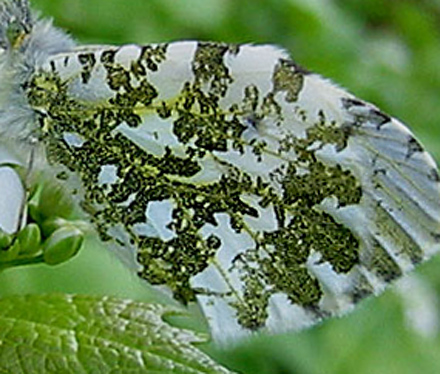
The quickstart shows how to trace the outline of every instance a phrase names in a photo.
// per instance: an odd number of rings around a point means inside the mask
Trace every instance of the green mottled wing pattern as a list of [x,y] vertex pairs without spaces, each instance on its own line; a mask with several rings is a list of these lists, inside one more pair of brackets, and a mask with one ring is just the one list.
[[37,68],[25,86],[27,99],[36,114],[39,138],[44,146],[47,160],[90,217],[103,241],[113,244],[119,254],[132,264],[140,276],[153,285],[167,286],[182,303],[198,301],[207,317],[215,339],[225,341],[260,330],[281,331],[306,327],[328,316],[342,314],[364,297],[380,292],[385,285],[437,251],[440,238],[439,176],[434,162],[409,131],[401,123],[322,78],[299,67],[283,51],[271,46],[238,46],[211,43],[178,42],[159,45],[80,48],[69,53],[54,55]]

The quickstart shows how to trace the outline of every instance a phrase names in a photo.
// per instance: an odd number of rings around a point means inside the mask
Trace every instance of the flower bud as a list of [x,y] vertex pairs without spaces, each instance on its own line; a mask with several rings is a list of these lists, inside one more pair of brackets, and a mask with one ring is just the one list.
[[40,250],[41,238],[41,234],[39,226],[35,222],[27,225],[24,229],[20,231],[18,235],[18,239],[20,243],[21,249],[21,253],[31,255],[36,253]]
[[8,249],[12,242],[12,237],[11,235],[6,233],[2,230],[0,228],[0,250],[6,250]]
[[18,255],[20,251],[20,244],[18,240],[16,240],[12,242],[12,243],[9,247],[0,249],[0,262],[5,262],[14,260]]
[[58,183],[51,181],[43,181],[39,191],[34,196],[28,204],[30,216],[37,222],[40,223],[47,219],[55,216],[59,217],[68,218],[72,215],[74,208],[73,200],[69,197],[64,189]]
[[70,221],[68,221],[62,218],[58,217],[51,217],[51,218],[44,220],[41,224],[41,228],[42,234],[46,237],[50,237],[51,234],[62,227],[68,226],[70,225]]
[[83,232],[73,226],[66,226],[58,229],[52,233],[48,239],[44,242],[43,249],[43,254],[44,262],[50,265],[56,265],[68,260],[76,255],[82,246],[84,238]]

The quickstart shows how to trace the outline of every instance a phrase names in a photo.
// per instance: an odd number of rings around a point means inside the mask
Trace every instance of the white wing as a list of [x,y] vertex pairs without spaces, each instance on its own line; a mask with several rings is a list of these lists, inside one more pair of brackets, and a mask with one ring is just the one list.
[[298,67],[285,52],[270,46],[235,46],[207,43],[180,42],[160,45],[110,47],[86,47],[70,53],[55,55],[36,70],[26,86],[26,94],[30,105],[37,114],[40,134],[49,162],[69,186],[81,186],[78,198],[104,241],[115,243],[139,269],[139,275],[151,283],[168,286],[176,298],[186,303],[197,299],[205,312],[216,340],[226,340],[258,330],[281,331],[308,326],[327,316],[344,313],[365,296],[381,291],[385,285],[437,251],[440,237],[439,177],[433,160],[401,123],[325,80]]

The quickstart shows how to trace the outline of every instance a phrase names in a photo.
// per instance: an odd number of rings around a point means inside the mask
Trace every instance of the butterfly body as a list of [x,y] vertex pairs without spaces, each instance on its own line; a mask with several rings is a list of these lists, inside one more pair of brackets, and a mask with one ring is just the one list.
[[326,317],[343,313],[364,297],[380,292],[386,285],[438,250],[440,213],[439,198],[439,179],[435,163],[403,124],[326,80],[299,67],[284,51],[272,46],[232,45],[191,41],[149,45],[72,47],[67,41],[61,49],[33,60],[18,88],[22,110],[27,113],[28,136],[37,140],[43,150],[45,163],[73,194],[104,242],[115,248],[149,283],[168,287],[177,299],[185,303],[199,301],[217,340],[226,340],[258,330],[281,331],[309,326]]

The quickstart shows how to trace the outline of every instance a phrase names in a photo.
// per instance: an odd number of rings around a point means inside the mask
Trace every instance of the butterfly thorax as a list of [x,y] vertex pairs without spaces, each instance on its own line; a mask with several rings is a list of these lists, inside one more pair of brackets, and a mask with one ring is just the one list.
[[23,90],[29,78],[50,55],[70,50],[74,47],[74,42],[69,36],[54,27],[51,21],[39,19],[29,8],[28,0],[15,1],[5,0],[0,5],[0,81],[2,88],[0,95],[0,133],[10,139],[29,140],[33,135],[34,111],[30,109]]

